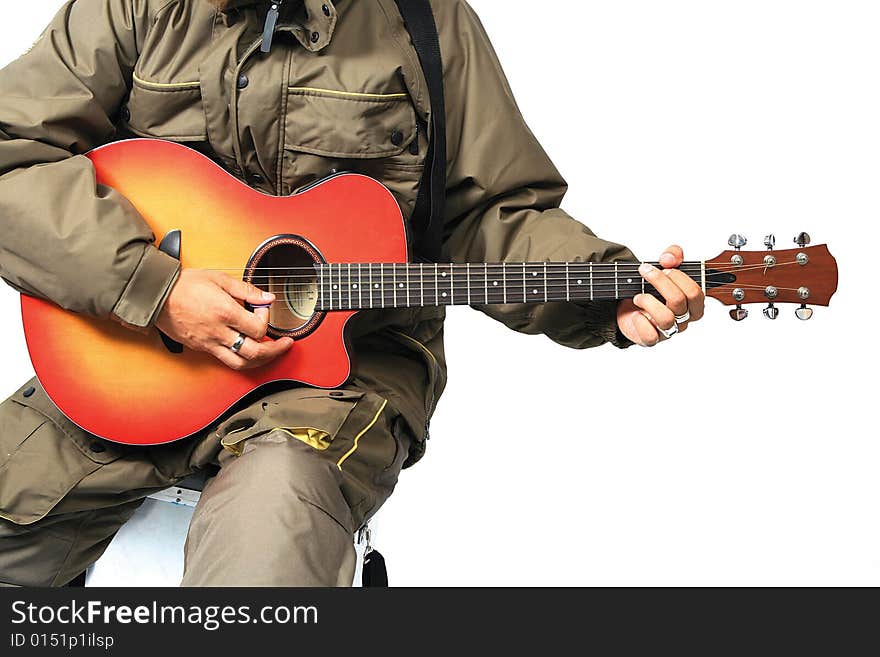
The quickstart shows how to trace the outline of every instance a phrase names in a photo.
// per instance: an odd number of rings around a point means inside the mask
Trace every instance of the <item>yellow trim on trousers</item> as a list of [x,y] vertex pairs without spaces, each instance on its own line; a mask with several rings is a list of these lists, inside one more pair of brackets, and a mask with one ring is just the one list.
[[384,400],[381,406],[369,424],[360,431],[354,439],[354,443],[350,450],[343,455],[337,463],[337,466],[340,471],[342,470],[342,464],[357,450],[360,438],[375,425],[386,406],[388,402]]

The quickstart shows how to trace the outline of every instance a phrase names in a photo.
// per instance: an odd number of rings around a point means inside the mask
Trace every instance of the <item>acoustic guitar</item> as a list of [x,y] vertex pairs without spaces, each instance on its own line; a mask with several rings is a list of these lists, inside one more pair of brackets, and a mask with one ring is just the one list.
[[[404,218],[392,194],[378,182],[361,174],[339,173],[284,198],[256,192],[192,149],[162,140],[137,139],[108,144],[89,153],[99,184],[111,186],[132,202],[161,241],[159,248],[181,260],[182,267],[221,270],[277,294],[270,312],[268,340],[288,335],[297,341],[292,350],[261,369],[239,372],[227,368],[207,354],[187,351],[156,331],[141,335],[110,321],[68,312],[48,301],[28,296],[21,296],[24,330],[32,364],[49,397],[68,418],[90,433],[109,440],[132,445],[158,445],[184,438],[209,425],[246,395],[271,382],[291,381],[325,389],[341,386],[350,376],[352,365],[345,335],[346,324],[358,310],[426,306],[538,303],[630,298],[641,292],[655,292],[638,273],[638,263],[525,262],[433,264],[409,262]],[[684,262],[680,269],[699,283],[707,295],[731,306],[731,316],[738,321],[747,317],[746,304],[765,303],[764,315],[775,320],[781,303],[797,303],[797,317],[809,320],[812,305],[827,306],[837,287],[837,264],[825,246],[810,246],[807,234],[800,234],[795,249],[775,251],[772,237],[766,240],[767,251],[745,253],[743,237],[732,236],[731,249],[710,260]]]

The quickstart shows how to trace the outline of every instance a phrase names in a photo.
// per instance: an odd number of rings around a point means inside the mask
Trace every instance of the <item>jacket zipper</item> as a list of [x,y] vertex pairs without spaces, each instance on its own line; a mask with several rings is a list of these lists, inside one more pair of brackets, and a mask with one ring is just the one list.
[[280,7],[283,3],[283,0],[274,0],[271,5],[266,17],[262,37],[261,51],[265,54],[270,52],[280,11]]

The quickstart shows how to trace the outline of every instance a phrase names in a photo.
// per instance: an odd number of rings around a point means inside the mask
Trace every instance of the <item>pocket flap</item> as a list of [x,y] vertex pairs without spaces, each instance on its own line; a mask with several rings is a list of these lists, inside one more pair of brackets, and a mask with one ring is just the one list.
[[230,418],[217,429],[221,439],[221,444],[228,450],[237,455],[241,454],[243,441],[272,431],[279,430],[320,450],[326,451],[357,404],[364,396],[363,392],[348,390],[323,390],[308,388],[295,388],[267,395],[261,403]]
[[135,78],[127,106],[125,117],[127,126],[133,133],[147,137],[156,137],[179,142],[207,141],[206,119],[203,108],[199,82],[170,83],[166,84],[149,82]]
[[406,93],[377,94],[355,93],[303,87],[291,87],[288,92],[285,148],[328,157],[348,159],[363,159],[393,156],[402,153],[416,136],[416,113]]
[[43,518],[82,478],[98,469],[100,464],[83,456],[68,435],[45,415],[28,405],[19,403],[19,398],[12,398],[0,406],[0,517],[19,525],[31,524]]

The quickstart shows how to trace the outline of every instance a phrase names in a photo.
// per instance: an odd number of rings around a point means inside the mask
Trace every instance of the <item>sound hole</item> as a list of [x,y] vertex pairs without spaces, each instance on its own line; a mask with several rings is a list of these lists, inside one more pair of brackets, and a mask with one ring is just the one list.
[[289,236],[282,236],[271,240],[262,246],[252,257],[246,279],[261,289],[272,292],[277,297],[269,312],[269,334],[275,337],[288,336],[300,339],[312,331],[320,321],[322,314],[316,312],[319,294],[317,271],[314,266],[320,262],[320,257],[312,246],[300,238]]

